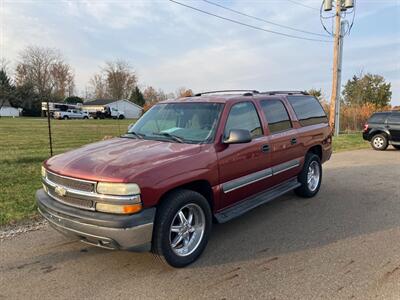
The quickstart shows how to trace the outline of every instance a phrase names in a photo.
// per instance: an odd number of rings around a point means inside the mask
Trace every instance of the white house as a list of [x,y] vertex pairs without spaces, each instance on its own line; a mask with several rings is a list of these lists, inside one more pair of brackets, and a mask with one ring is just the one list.
[[103,111],[105,106],[111,108],[109,109],[115,108],[118,110],[123,112],[125,118],[138,118],[142,115],[143,108],[136,104],[130,101],[126,100],[98,99],[92,101],[84,102],[81,108],[90,112]]
[[7,100],[0,109],[0,116],[3,117],[19,117],[22,111],[22,108],[16,108],[11,106]]

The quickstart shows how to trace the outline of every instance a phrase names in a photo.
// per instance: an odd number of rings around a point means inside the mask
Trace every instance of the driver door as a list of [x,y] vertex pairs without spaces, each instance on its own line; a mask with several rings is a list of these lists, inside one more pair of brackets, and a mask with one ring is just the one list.
[[270,186],[270,172],[269,167],[271,163],[271,156],[268,143],[268,137],[263,135],[262,125],[256,108],[253,102],[249,101],[235,103],[231,108],[225,126],[224,136],[227,137],[231,129],[242,129],[250,131],[252,137],[252,141],[248,143],[224,145],[223,150],[217,153],[218,159],[220,183],[222,187],[222,206],[226,208],[245,198],[264,190]]

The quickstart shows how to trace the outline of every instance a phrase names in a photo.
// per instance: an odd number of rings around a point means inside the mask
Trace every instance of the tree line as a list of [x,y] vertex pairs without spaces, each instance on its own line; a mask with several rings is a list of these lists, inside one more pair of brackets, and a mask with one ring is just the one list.
[[[59,50],[45,47],[31,46],[21,51],[12,79],[9,75],[7,62],[0,61],[0,108],[8,102],[11,106],[23,108],[24,115],[41,115],[41,101],[76,103],[91,99],[126,99],[147,109],[158,102],[170,98],[188,97],[193,95],[192,90],[182,87],[173,93],[167,93],[152,86],[140,88],[138,84],[138,77],[129,62],[123,60],[107,61],[90,79],[84,100],[76,95],[74,72]],[[391,84],[386,82],[383,76],[375,74],[361,74],[354,76],[345,83],[341,97],[342,109],[346,111],[352,111],[355,130],[359,127],[362,121],[356,116],[362,111],[366,114],[387,108],[390,104],[392,95]],[[321,89],[312,89],[308,92],[318,98],[326,109],[328,103],[323,96]]]
[[165,100],[169,98],[189,96],[193,94],[190,89],[180,88],[174,93],[166,93],[162,90],[149,86],[142,90],[138,84],[138,78],[132,67],[126,60],[106,61],[98,73],[94,74],[89,81],[89,85],[84,99],[76,95],[75,75],[72,67],[66,61],[60,51],[56,49],[36,46],[30,46],[21,51],[12,78],[10,75],[8,62],[4,60],[0,61],[0,108],[5,105],[23,108],[23,115],[36,116],[41,115],[41,101],[72,103],[81,103],[87,100],[100,99],[126,99],[140,106],[150,106],[159,101]]

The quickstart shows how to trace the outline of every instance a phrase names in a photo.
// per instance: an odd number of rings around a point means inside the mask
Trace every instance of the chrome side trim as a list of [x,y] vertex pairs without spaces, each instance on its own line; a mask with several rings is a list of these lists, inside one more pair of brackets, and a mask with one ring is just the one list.
[[276,175],[289,170],[297,167],[300,166],[300,162],[298,159],[294,159],[296,160],[293,160],[280,164],[276,166],[272,167],[273,173],[273,175]]
[[272,176],[272,170],[273,169],[270,168],[263,170],[244,176],[225,183],[222,186],[224,193],[228,193],[235,190],[245,186],[259,181],[268,178]]
[[141,203],[140,195],[121,196],[107,195],[100,194],[92,192],[88,192],[72,189],[68,187],[54,183],[47,179],[47,178],[42,178],[42,182],[48,187],[55,189],[57,186],[65,189],[68,196],[99,202],[111,203],[118,204],[132,204]]
[[258,171],[229,181],[222,184],[222,189],[224,193],[228,193],[235,190],[243,187],[257,182],[270,177],[284,172],[300,166],[300,159],[295,159],[260,171]]

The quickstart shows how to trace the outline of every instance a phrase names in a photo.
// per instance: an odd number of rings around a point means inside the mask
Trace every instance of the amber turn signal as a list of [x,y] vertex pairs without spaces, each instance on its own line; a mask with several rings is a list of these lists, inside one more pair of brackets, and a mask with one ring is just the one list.
[[96,210],[102,212],[118,214],[132,214],[141,211],[142,207],[143,206],[139,203],[140,204],[121,205],[102,203],[97,203],[96,206]]

